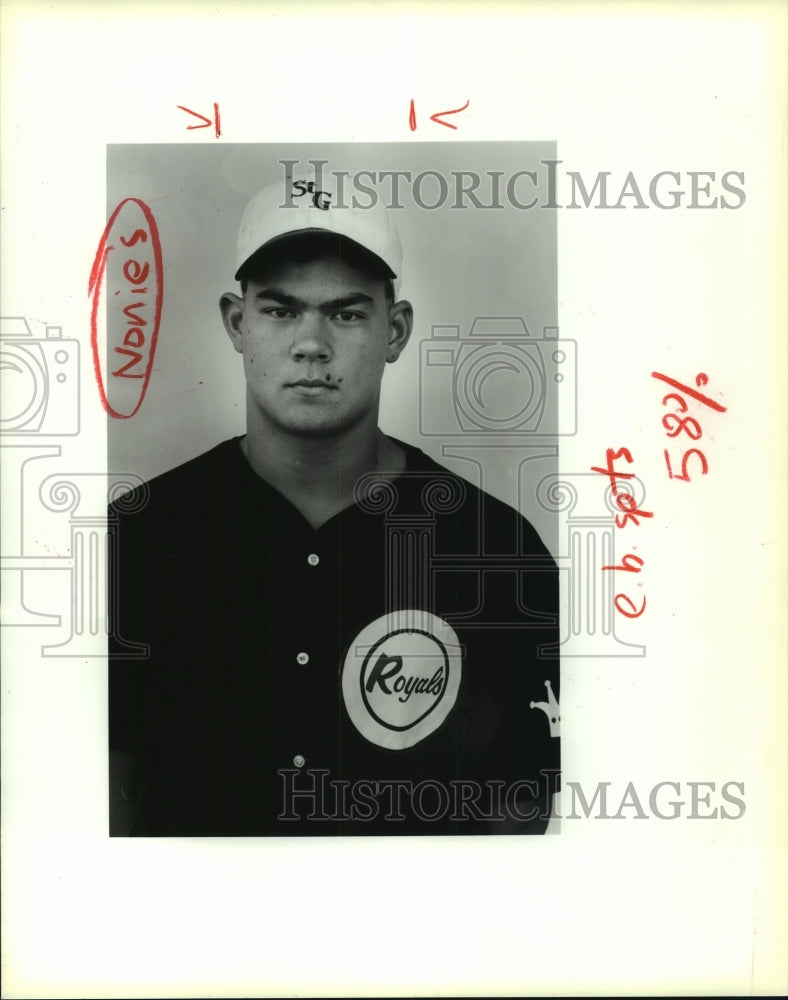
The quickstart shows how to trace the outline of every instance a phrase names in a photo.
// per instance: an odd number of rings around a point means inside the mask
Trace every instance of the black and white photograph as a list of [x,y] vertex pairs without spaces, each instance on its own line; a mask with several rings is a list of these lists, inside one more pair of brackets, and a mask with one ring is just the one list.
[[0,0],[0,574],[2,861],[0,992],[13,1000],[318,996],[759,996],[788,994],[786,879],[786,516],[788,394],[786,188],[788,8],[777,0],[683,1],[360,2]]
[[[138,416],[109,421],[109,472],[141,474],[175,464],[117,500],[110,510],[112,635],[109,688],[110,802],[112,834],[205,836],[544,833],[559,780],[559,597],[555,519],[543,497],[557,482],[559,423],[574,432],[575,345],[559,338],[556,315],[556,210],[547,206],[555,155],[550,143],[367,144],[336,146],[109,147],[108,218],[133,190],[154,218],[163,270],[157,275],[157,248],[124,205],[107,258],[104,383],[112,412],[130,412],[145,391]],[[154,280],[166,288],[158,332],[149,322]]]

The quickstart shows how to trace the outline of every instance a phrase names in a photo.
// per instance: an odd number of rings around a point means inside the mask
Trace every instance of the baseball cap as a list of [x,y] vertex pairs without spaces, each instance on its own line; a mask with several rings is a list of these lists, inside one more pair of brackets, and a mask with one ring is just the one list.
[[287,178],[269,186],[252,197],[244,212],[239,230],[235,278],[241,281],[246,265],[258,251],[274,242],[302,234],[327,232],[350,240],[378,258],[384,265],[393,281],[395,298],[398,294],[402,267],[402,248],[393,216],[383,204],[376,204],[368,208],[333,203],[334,191],[317,190],[314,181]]

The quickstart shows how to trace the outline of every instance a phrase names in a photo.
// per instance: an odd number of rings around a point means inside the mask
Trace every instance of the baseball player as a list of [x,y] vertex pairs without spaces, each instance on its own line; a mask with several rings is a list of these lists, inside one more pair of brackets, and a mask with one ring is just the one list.
[[[111,643],[109,696],[112,835],[203,836],[542,833],[546,827],[558,772],[557,572],[554,562],[527,519],[378,427],[381,378],[407,347],[414,310],[399,294],[403,255],[393,218],[385,208],[334,207],[305,180],[264,189],[251,200],[241,221],[235,275],[241,290],[221,296],[222,321],[246,377],[246,433],[153,480],[109,509],[116,556],[109,576],[117,619]],[[147,645],[145,660],[123,658],[128,641]]]

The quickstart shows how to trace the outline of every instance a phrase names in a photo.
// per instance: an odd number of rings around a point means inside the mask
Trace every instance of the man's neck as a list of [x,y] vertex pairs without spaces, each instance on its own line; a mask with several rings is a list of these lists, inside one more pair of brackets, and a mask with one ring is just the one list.
[[377,426],[352,428],[337,436],[313,437],[290,435],[269,427],[261,428],[250,424],[240,446],[253,470],[287,498],[315,528],[354,502],[357,481],[365,474],[376,473],[385,476],[399,475],[406,467],[406,455],[402,448],[381,432]]

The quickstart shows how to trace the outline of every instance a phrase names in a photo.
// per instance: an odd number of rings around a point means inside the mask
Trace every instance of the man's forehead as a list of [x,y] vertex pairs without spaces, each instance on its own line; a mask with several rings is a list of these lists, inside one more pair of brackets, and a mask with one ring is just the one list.
[[332,294],[332,289],[310,289],[304,294],[294,294],[292,290],[278,287],[269,283],[263,283],[261,287],[253,286],[248,290],[247,295],[255,301],[268,301],[290,306],[323,308],[330,307],[334,309],[354,305],[375,305],[374,297],[360,290],[350,291],[342,289],[339,294]]
[[305,262],[293,261],[271,262],[268,266],[250,275],[247,284],[249,292],[255,298],[262,292],[273,292],[307,299],[356,295],[371,301],[385,297],[385,279],[374,277],[336,257],[324,256]]

